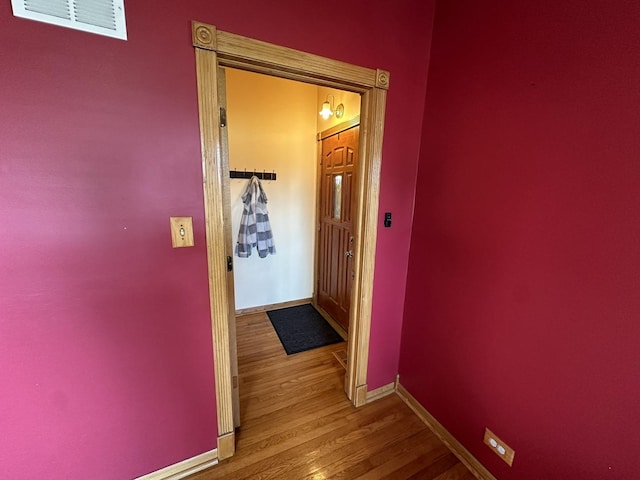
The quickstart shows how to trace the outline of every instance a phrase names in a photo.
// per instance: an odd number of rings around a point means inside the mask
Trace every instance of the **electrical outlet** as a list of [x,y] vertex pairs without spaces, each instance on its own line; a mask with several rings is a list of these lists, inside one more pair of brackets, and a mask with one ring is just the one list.
[[504,442],[500,439],[492,432],[487,428],[485,428],[484,443],[510,466],[512,466],[515,454],[515,451]]

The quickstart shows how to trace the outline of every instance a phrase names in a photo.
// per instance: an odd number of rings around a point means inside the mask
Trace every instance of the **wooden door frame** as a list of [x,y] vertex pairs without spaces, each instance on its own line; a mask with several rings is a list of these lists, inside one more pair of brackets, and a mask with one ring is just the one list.
[[349,91],[361,94],[360,152],[356,190],[356,215],[354,225],[354,276],[352,288],[347,372],[345,378],[345,393],[356,407],[366,404],[367,386],[367,371],[371,317],[382,145],[387,90],[389,86],[389,71],[361,67],[218,30],[212,25],[194,21],[192,25],[192,40],[195,51],[203,178],[208,271],[218,429],[218,456],[222,461],[235,453],[235,439],[232,392],[233,388],[229,326],[229,306],[226,260],[226,244],[223,193],[230,180],[222,158],[217,78],[217,66],[230,67]]

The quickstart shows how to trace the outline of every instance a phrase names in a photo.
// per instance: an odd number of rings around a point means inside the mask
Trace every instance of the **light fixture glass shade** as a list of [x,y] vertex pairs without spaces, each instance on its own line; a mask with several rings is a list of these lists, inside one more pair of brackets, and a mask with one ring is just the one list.
[[323,102],[321,111],[318,113],[326,120],[331,116],[333,115],[329,101],[324,101],[326,102]]

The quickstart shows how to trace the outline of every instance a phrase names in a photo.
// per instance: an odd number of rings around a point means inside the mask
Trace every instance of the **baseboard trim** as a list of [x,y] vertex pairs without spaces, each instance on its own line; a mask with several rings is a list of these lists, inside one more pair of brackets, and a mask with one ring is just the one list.
[[218,450],[218,460],[222,461],[233,456],[235,453],[235,431],[219,436],[218,437],[218,442],[217,446]]
[[395,381],[386,385],[384,385],[376,389],[367,392],[366,400],[367,404],[373,402],[387,396],[395,392],[396,388]]
[[456,438],[425,409],[399,382],[396,390],[398,395],[430,429],[451,451],[469,470],[474,476],[480,480],[497,480]]
[[356,386],[355,395],[355,399],[353,403],[355,407],[360,407],[366,405],[367,401],[367,394],[368,390],[366,384],[362,385]]
[[236,316],[239,316],[252,314],[266,312],[266,311],[279,309],[302,305],[312,303],[312,298],[306,298],[302,299],[272,304],[235,310]]
[[209,451],[145,475],[138,477],[133,480],[178,480],[183,479],[189,476],[206,469],[218,463],[218,455],[217,448]]

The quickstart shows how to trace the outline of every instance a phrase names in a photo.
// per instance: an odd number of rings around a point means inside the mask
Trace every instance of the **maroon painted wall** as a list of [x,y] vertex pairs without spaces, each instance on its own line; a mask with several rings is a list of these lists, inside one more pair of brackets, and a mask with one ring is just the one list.
[[[0,11],[0,216],[7,224],[0,238],[0,389],[0,462],[5,478],[131,478],[215,448],[217,439],[201,181],[193,60],[186,21],[171,22],[171,12],[148,20],[132,1],[127,7],[131,41],[125,42],[11,17],[10,2],[1,2]],[[194,215],[196,248],[172,250],[168,226],[170,215]]]
[[[640,293],[640,5],[636,2],[520,1],[502,0],[487,3],[470,1],[439,2],[436,9],[408,277],[400,365],[401,383],[500,480],[576,479],[587,480],[639,478],[640,422]],[[481,443],[486,425],[517,451],[512,469]]]
[[[12,17],[9,1],[0,4],[0,213],[4,226],[0,241],[0,463],[6,478],[131,478],[216,448],[216,421],[212,367],[194,57],[190,36],[190,21],[195,18],[229,31],[373,68],[391,70],[380,211],[394,211],[394,227],[379,231],[369,382],[370,389],[392,381],[397,370],[412,205],[419,148],[433,2],[396,2],[391,12],[382,0],[368,3],[328,1],[319,9],[316,3],[293,1],[180,2],[165,0],[153,3],[126,2],[129,41],[125,42]],[[170,245],[169,215],[193,215],[196,248],[173,250]]]

